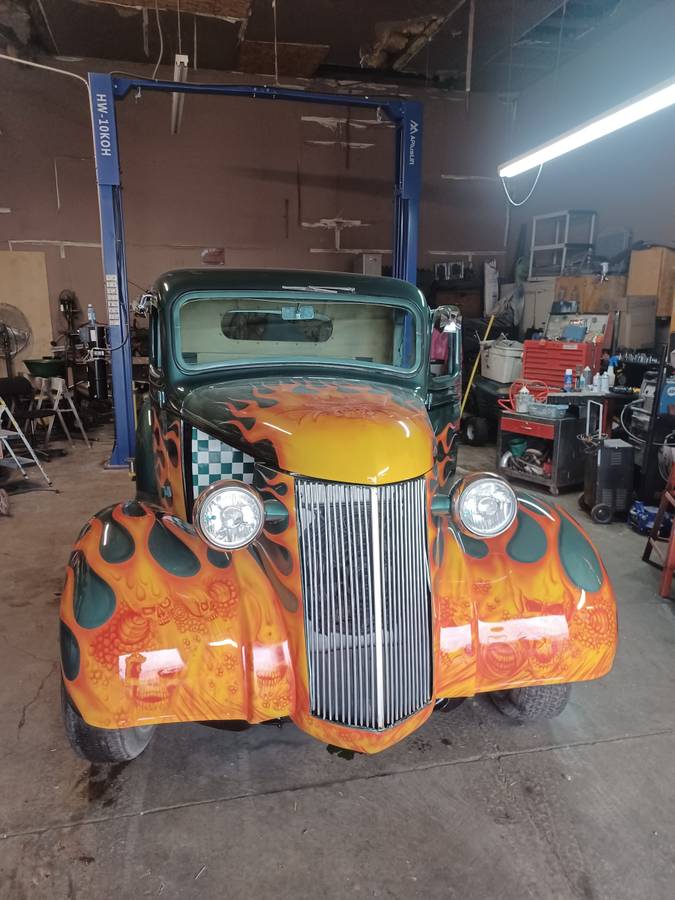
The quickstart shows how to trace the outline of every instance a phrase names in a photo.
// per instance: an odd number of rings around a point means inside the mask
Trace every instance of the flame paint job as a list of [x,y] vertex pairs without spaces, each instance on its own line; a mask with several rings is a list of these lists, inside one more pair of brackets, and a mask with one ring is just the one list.
[[[243,719],[253,723],[288,715],[302,729],[324,742],[368,753],[383,750],[418,728],[431,713],[432,705],[395,727],[379,733],[341,727],[310,716],[293,478],[259,465],[256,483],[264,498],[279,501],[288,512],[287,520],[270,523],[254,546],[228,554],[211,552],[184,521],[148,504],[133,501],[102,511],[85,526],[72,554],[61,604],[62,663],[67,689],[88,723],[107,728],[177,721]],[[605,571],[585,534],[567,515],[549,504],[521,495],[518,521],[500,538],[472,544],[444,518],[428,516],[433,614],[434,692],[436,697],[470,696],[477,692],[601,677],[610,669],[616,647],[616,617],[613,593]],[[428,505],[437,487],[433,472],[427,474]]]
[[438,390],[434,385],[430,391],[430,402],[429,417],[436,439],[435,455],[437,466],[437,476],[439,489],[446,493],[456,469],[457,453],[457,436],[460,420],[461,382],[458,370],[457,377],[442,378],[441,383],[448,382]]
[[156,491],[161,506],[166,510],[184,519],[186,518],[186,495],[184,483],[184,458],[182,438],[182,423],[180,418],[172,416],[164,410],[158,412],[154,407],[151,414],[152,422],[152,442]]
[[436,458],[438,466],[438,489],[446,491],[449,486],[456,469],[457,450],[456,441],[459,417],[459,409],[457,409],[457,416],[441,427],[437,434]]
[[362,381],[351,381],[321,378],[290,378],[227,382],[194,389],[186,398],[183,412],[197,423],[232,445],[276,468],[312,478],[374,485],[391,483],[423,475],[432,468],[433,434],[424,403],[409,390]]
[[574,520],[558,507],[519,493],[519,514],[513,526],[501,536],[482,542],[464,535],[453,525],[443,529],[441,519],[430,521],[433,598],[439,644],[436,673],[436,694],[440,697],[455,697],[538,684],[574,682],[602,677],[611,669],[618,641],[615,598],[607,574],[587,535]]

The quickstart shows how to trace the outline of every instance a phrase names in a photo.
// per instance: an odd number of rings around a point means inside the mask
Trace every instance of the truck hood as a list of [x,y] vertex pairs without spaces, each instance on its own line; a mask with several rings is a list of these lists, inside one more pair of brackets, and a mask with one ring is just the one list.
[[257,461],[285,471],[311,478],[371,485],[385,484],[420,476],[433,466],[434,436],[425,406],[417,396],[405,389],[359,381],[322,378],[293,378],[227,382],[196,388],[186,396],[182,409],[184,417],[195,426],[254,457]]

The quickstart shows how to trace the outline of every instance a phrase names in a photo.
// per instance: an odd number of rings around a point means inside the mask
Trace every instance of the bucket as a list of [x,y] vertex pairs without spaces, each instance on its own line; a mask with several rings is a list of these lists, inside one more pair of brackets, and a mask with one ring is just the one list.
[[510,440],[508,445],[511,453],[515,458],[521,457],[527,448],[527,438],[518,437]]

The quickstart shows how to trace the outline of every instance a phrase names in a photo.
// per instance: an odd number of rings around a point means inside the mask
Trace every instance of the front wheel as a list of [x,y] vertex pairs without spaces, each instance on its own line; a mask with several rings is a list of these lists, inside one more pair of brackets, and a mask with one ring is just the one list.
[[501,713],[511,718],[521,721],[535,721],[555,718],[562,713],[568,702],[571,691],[571,684],[556,684],[552,685],[541,685],[514,689],[489,695]]
[[74,707],[62,681],[61,686],[61,704],[65,730],[74,752],[80,757],[93,763],[115,763],[133,760],[145,750],[152,738],[155,729],[154,725],[132,727],[124,729],[103,729],[87,724]]

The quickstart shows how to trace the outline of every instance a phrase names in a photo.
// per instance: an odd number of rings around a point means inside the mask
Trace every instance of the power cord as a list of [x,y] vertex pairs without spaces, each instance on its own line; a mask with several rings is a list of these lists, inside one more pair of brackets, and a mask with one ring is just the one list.
[[86,78],[76,73],[47,65],[15,57],[0,52],[0,59],[38,69],[44,70],[58,74],[65,75],[83,82],[89,94],[89,85]]
[[158,4],[158,0],[155,0],[155,8],[156,20],[159,36],[160,44],[160,48],[158,57],[151,78],[155,80],[164,52],[164,44],[163,33],[161,25],[159,9]]
[[539,167],[534,181],[530,190],[526,197],[522,200],[517,202],[512,199],[506,184],[506,179],[502,176],[501,181],[507,199],[510,204],[515,207],[523,206],[532,196],[536,188],[543,169],[543,162]]

